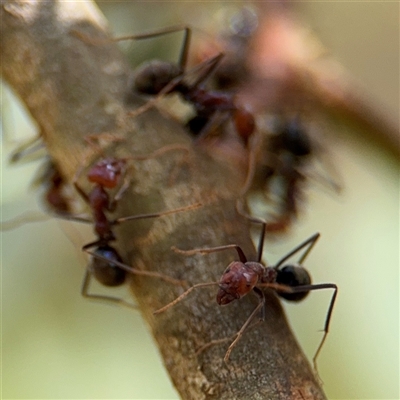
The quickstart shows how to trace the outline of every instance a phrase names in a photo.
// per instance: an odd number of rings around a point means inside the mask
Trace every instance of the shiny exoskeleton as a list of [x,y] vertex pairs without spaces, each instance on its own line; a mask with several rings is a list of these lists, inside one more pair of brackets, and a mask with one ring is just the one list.
[[[316,233],[293,249],[273,266],[264,266],[261,262],[264,239],[267,223],[260,219],[248,217],[253,222],[261,223],[262,227],[258,245],[258,255],[256,261],[249,261],[240,246],[233,244],[210,248],[204,248],[189,250],[180,250],[175,248],[176,252],[187,255],[204,254],[231,249],[236,249],[239,259],[234,261],[226,268],[218,282],[202,283],[193,286],[176,299],[159,310],[155,313],[163,312],[179,302],[196,288],[214,285],[219,287],[216,298],[218,305],[225,305],[241,298],[253,291],[259,298],[259,303],[239,331],[235,335],[235,340],[230,344],[224,359],[227,363],[232,350],[251,322],[260,311],[264,316],[265,304],[265,298],[264,293],[261,289],[266,287],[275,290],[278,295],[287,300],[296,302],[304,299],[311,290],[333,289],[334,291],[328,310],[324,328],[324,335],[313,359],[316,369],[316,360],[327,335],[332,312],[337,293],[337,286],[331,283],[311,284],[311,277],[302,264],[321,234]],[[296,264],[285,264],[286,261],[304,248],[304,252]],[[220,343],[221,339],[214,342]]]
[[[198,78],[192,83],[186,83],[184,78],[187,74],[186,67],[191,35],[191,28],[184,26],[178,26],[143,34],[122,37],[114,40],[145,39],[184,30],[184,38],[178,63],[156,60],[149,61],[136,68],[132,88],[136,92],[141,94],[162,96],[172,93],[179,93],[184,100],[192,105],[196,114],[187,122],[187,126],[194,136],[200,135],[205,136],[211,127],[221,122],[216,116],[220,114],[226,115],[225,119],[231,117],[238,135],[247,146],[248,140],[255,130],[255,122],[253,114],[237,103],[233,95],[221,91],[205,89],[202,85],[216,70],[224,54],[219,54],[210,58],[194,68],[189,72],[199,71]],[[150,101],[148,105],[138,109],[140,113],[155,103]],[[132,116],[138,113],[133,111]]]
[[[118,202],[129,186],[129,182],[126,178],[115,195],[111,197],[109,190],[116,188],[121,182],[126,170],[126,160],[113,158],[102,158],[88,170],[87,177],[94,185],[90,192],[86,193],[77,182],[80,173],[75,177],[74,184],[77,191],[91,209],[92,215],[92,221],[88,221],[81,218],[71,217],[70,219],[82,222],[92,222],[98,240],[85,245],[82,249],[91,255],[92,259],[85,276],[82,287],[82,295],[86,297],[114,302],[124,305],[132,306],[118,298],[108,296],[88,294],[90,279],[92,275],[102,284],[106,286],[118,286],[124,283],[129,273],[156,277],[175,284],[181,284],[181,282],[162,274],[137,270],[123,263],[122,259],[118,252],[110,243],[116,240],[113,229],[116,225],[127,221],[158,217],[191,209],[198,208],[198,204],[158,213],[137,215],[115,219],[110,219],[107,214],[115,211]],[[95,249],[89,252],[90,247]]]

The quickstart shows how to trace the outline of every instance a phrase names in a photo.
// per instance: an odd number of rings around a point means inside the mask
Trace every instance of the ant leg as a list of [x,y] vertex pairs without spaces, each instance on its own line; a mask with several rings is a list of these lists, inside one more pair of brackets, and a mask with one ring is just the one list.
[[299,264],[303,264],[302,263],[308,255],[313,247],[320,236],[320,233],[317,232],[309,238],[297,246],[291,251],[281,259],[279,260],[275,266],[275,269],[278,269],[280,265],[284,263],[284,262],[306,246],[308,246],[308,247],[304,253],[300,258],[298,261]]
[[264,242],[265,235],[266,229],[266,225],[267,225],[266,221],[260,218],[254,217],[246,213],[243,209],[243,203],[240,199],[236,203],[236,209],[238,213],[252,222],[259,223],[262,225],[261,231],[259,239],[257,255],[257,261],[259,264],[262,258]]
[[299,286],[295,287],[291,287],[291,292],[295,293],[296,292],[306,292],[315,290],[328,289],[332,289],[334,290],[328,309],[323,330],[324,334],[319,345],[313,358],[313,365],[316,372],[318,375],[317,365],[316,361],[325,341],[329,331],[329,326],[333,310],[334,305],[336,300],[338,289],[337,284],[327,283],[325,284],[316,284]]
[[[113,199],[110,203],[108,207],[108,211],[113,212],[114,212],[119,201],[122,197],[123,195],[129,187],[131,182],[129,178],[125,178],[123,184],[115,195]],[[122,175],[126,172],[124,171],[123,170]]]
[[[231,341],[235,339],[238,333],[235,333],[234,335],[220,339],[213,340],[207,343],[196,350],[195,355],[197,356],[204,351],[210,347],[224,343],[228,341]],[[261,322],[261,319],[246,328],[249,329],[250,329],[257,325]]]
[[[41,135],[39,133],[38,135],[22,144],[15,149],[12,153],[10,159],[10,163],[15,163],[19,162],[28,156],[33,156],[31,155],[37,153],[42,149],[44,149],[44,145],[41,139]],[[32,159],[26,160],[29,161],[36,160],[40,156],[36,155]]]
[[198,79],[191,85],[192,88],[197,87],[210,77],[212,75],[219,65],[221,61],[225,54],[221,52],[215,56],[205,60],[205,61],[193,68],[193,70],[198,69],[204,69],[204,70],[200,75]]
[[179,25],[166,28],[163,28],[149,32],[133,35],[128,35],[119,37],[112,39],[113,41],[136,40],[149,39],[181,31],[184,31],[184,35],[178,63],[179,67],[184,70],[186,66],[188,55],[188,51],[190,46],[191,34],[192,31],[191,28],[185,25]]
[[15,217],[5,221],[0,221],[0,231],[2,232],[18,228],[26,223],[39,222],[48,221],[51,217],[49,215],[34,211],[27,211]]
[[240,196],[243,197],[249,190],[253,182],[254,177],[256,168],[257,158],[257,151],[259,151],[261,147],[261,135],[256,132],[253,136],[253,138],[248,146],[248,168],[246,178],[242,188],[240,192]]
[[87,194],[81,187],[78,183],[77,181],[79,177],[82,173],[84,168],[83,165],[77,170],[77,171],[73,179],[73,185],[78,193],[87,204],[89,204],[89,198]]
[[155,218],[167,215],[191,210],[196,209],[202,206],[202,204],[200,203],[196,203],[191,205],[179,208],[166,211],[162,212],[146,214],[140,214],[126,217],[122,217],[115,220],[111,222],[112,225],[116,225],[121,223],[124,222],[133,220],[144,219]]
[[[112,264],[114,264],[127,272],[132,274],[145,276],[157,278],[163,280],[167,282],[176,285],[183,286],[187,283],[184,281],[175,279],[167,275],[161,273],[150,271],[145,271],[136,269],[116,260],[112,260]],[[101,243],[101,241],[98,241],[85,245],[82,249],[93,257],[109,262],[111,261],[107,258],[95,253],[88,250],[87,249]]]
[[242,336],[244,332],[248,327],[251,322],[259,311],[261,309],[263,309],[263,315],[261,320],[263,320],[265,311],[264,309],[265,307],[265,298],[264,293],[260,290],[255,290],[258,288],[254,288],[254,292],[258,295],[260,299],[259,303],[250,315],[239,331],[237,332],[235,340],[231,343],[224,357],[224,363],[228,363],[229,358],[232,351],[235,346]]
[[93,300],[106,301],[115,304],[128,307],[137,310],[138,308],[137,306],[117,297],[103,295],[93,294],[89,293],[89,289],[90,281],[92,277],[92,272],[88,269],[87,268],[82,284],[81,291],[81,295],[86,298]]
[[220,126],[229,119],[230,115],[229,115],[228,111],[224,110],[225,111],[220,111],[216,110],[208,120],[205,125],[201,128],[199,132],[195,133],[196,136],[194,142],[198,144],[202,142],[203,140],[209,136],[210,132],[212,132],[217,128]]
[[163,312],[172,307],[181,301],[195,289],[197,288],[210,286],[214,285],[218,285],[218,282],[210,282],[208,283],[201,283],[194,285],[188,289],[178,297],[177,298],[161,308],[153,312],[154,315],[159,314]]
[[234,244],[229,244],[231,245],[227,245],[209,248],[201,248],[188,250],[184,250],[177,248],[173,245],[170,249],[177,253],[186,255],[188,256],[198,254],[207,254],[219,251],[221,251],[229,249],[234,249],[237,251],[239,258],[241,262],[246,263],[247,259],[242,249],[238,245]]

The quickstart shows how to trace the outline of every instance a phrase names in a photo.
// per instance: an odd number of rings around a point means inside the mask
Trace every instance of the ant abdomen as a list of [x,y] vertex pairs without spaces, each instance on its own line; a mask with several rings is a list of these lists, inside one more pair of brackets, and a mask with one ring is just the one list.
[[[178,77],[182,72],[179,66],[168,62],[157,60],[153,60],[144,63],[137,68],[134,80],[134,89],[138,92],[143,94],[154,95],[159,94],[165,86],[169,84],[174,79]],[[170,89],[172,90],[177,89],[175,87]]]
[[[298,265],[288,265],[277,271],[276,283],[292,287],[307,285],[311,285],[311,278],[309,274],[306,269]],[[308,295],[309,291],[289,293],[281,292],[278,291],[278,295],[283,298],[289,301],[300,301]]]
[[117,252],[113,247],[107,245],[103,245],[96,248],[94,251],[95,254],[104,258],[93,257],[91,263],[90,267],[93,274],[98,281],[102,284],[109,287],[122,285],[125,281],[126,277],[126,271],[121,268],[112,262],[115,261],[122,263],[122,259]]

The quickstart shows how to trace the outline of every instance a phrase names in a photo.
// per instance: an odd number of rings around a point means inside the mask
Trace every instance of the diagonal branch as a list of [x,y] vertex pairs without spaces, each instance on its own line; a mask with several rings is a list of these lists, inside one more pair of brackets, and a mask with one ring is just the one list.
[[[11,1],[0,5],[0,27],[1,73],[21,98],[37,123],[50,156],[56,161],[70,183],[84,160],[88,163],[93,152],[84,136],[108,132],[104,137],[104,151],[121,158],[149,154],[166,145],[175,144],[191,147],[190,138],[179,123],[163,116],[153,109],[133,119],[125,118],[128,111],[143,103],[139,98],[126,105],[130,69],[115,44],[100,46],[85,43],[73,34],[76,30],[98,37],[106,37],[106,24],[91,2],[62,2]],[[181,288],[155,278],[131,276],[131,285],[141,311],[151,328],[174,384],[184,399],[325,399],[309,365],[287,325],[282,309],[273,293],[266,292],[267,308],[265,321],[246,332],[232,352],[229,365],[223,363],[228,344],[213,346],[196,356],[196,350],[211,341],[235,335],[257,304],[251,295],[224,308],[215,303],[215,288],[197,289],[182,302],[159,316],[154,316],[153,312],[183,292]],[[209,157],[202,149],[194,148],[190,153],[189,161],[180,168],[171,183],[171,175],[182,160],[182,152],[168,152],[157,158],[135,161],[129,171],[132,184],[121,200],[116,217],[167,210],[198,202],[205,204],[201,209],[151,220],[125,222],[115,230],[124,261],[136,268],[167,274],[176,279],[183,279],[192,284],[215,281],[236,255],[229,251],[202,256],[185,257],[170,250],[172,245],[185,249],[223,245],[232,243],[239,244],[249,258],[257,256],[250,237],[250,223],[236,212],[237,189],[242,181],[235,167]]]

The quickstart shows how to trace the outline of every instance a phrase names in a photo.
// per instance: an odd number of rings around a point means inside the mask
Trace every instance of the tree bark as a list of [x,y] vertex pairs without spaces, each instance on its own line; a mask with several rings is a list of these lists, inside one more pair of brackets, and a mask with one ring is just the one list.
[[[172,252],[171,246],[187,249],[218,246],[234,243],[240,245],[249,259],[255,259],[255,250],[251,239],[249,222],[237,213],[235,205],[239,194],[238,189],[243,181],[243,173],[235,163],[223,162],[223,158],[210,157],[204,148],[192,146],[191,139],[181,124],[153,109],[135,118],[129,118],[126,113],[144,102],[139,98],[128,101],[130,68],[114,43],[98,45],[81,40],[75,33],[80,32],[95,38],[107,38],[107,24],[92,3],[53,1],[8,1],[1,4],[0,30],[1,73],[25,104],[38,125],[41,136],[51,157],[59,166],[66,178],[71,181],[80,167],[94,161],[93,149],[85,140],[86,135],[103,134],[101,142],[104,153],[118,157],[142,156],[170,144],[180,144],[191,148],[187,162],[182,162],[182,151],[172,151],[153,159],[130,161],[129,176],[131,184],[117,208],[116,217],[161,211],[201,202],[203,208],[156,219],[123,223],[116,229],[117,245],[125,262],[138,269],[159,272],[192,284],[218,280],[224,269],[237,256],[233,250],[189,257]],[[196,350],[210,341],[235,335],[257,304],[256,297],[251,295],[222,308],[215,301],[216,287],[197,289],[182,302],[160,315],[154,316],[153,312],[182,293],[182,288],[156,278],[131,275],[130,284],[142,314],[150,326],[172,380],[183,399],[326,399],[306,359],[288,326],[281,306],[274,293],[266,291],[267,305],[265,321],[247,331],[232,352],[229,365],[222,360],[230,342],[214,346],[195,356]],[[88,189],[83,175],[79,182]]]

